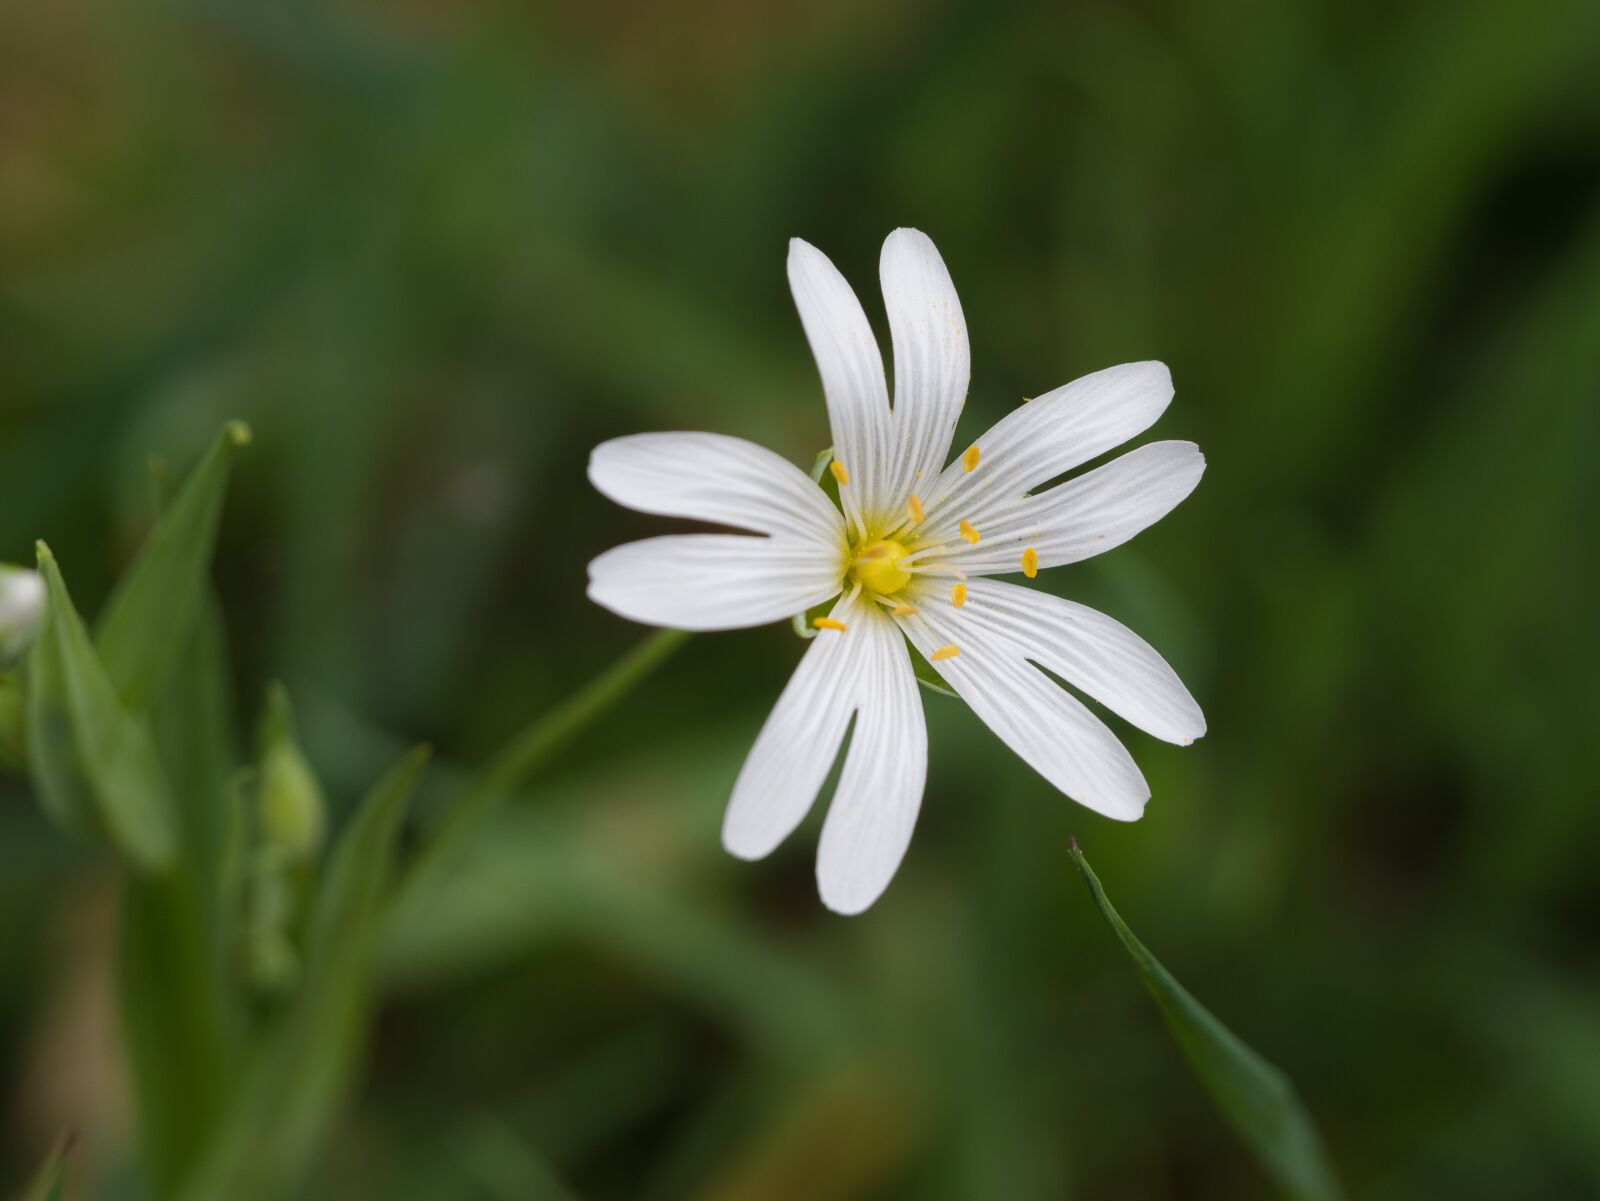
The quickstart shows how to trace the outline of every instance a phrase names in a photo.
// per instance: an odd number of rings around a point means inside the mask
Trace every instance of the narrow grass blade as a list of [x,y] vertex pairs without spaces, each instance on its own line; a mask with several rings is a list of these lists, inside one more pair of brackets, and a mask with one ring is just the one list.
[[208,575],[234,452],[251,441],[249,428],[233,421],[223,429],[204,458],[174,498],[109,600],[98,624],[96,646],[123,703],[140,712],[151,704],[179,663],[178,650],[188,643],[207,595]]
[[1286,1197],[1301,1201],[1338,1201],[1343,1196],[1313,1123],[1289,1079],[1240,1040],[1180,984],[1143,945],[1113,907],[1103,887],[1074,839],[1069,849],[1096,906],[1127,951],[1187,1061],[1220,1110]]
[[[33,663],[38,716],[44,724],[36,736],[47,760],[40,787],[48,808],[58,808],[70,825],[100,827],[126,858],[144,870],[159,870],[172,863],[177,849],[173,808],[149,724],[126,711],[73,603],[50,549],[40,542],[37,559],[49,593],[49,615]],[[86,796],[93,799],[93,814],[85,813]]]
[[294,1186],[336,1117],[352,1081],[371,1004],[374,958],[397,851],[398,836],[408,800],[429,755],[424,747],[413,753],[366,798],[338,845],[313,907],[307,941],[305,986],[277,1027],[268,1035],[221,1127],[179,1196],[186,1201],[272,1201]]

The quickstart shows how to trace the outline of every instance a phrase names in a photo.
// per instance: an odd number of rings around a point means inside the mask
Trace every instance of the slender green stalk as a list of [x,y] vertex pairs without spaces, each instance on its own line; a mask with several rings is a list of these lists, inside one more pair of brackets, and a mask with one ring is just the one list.
[[448,860],[455,848],[511,795],[573,739],[630,692],[677,651],[690,635],[683,631],[661,630],[642,642],[573,695],[523,729],[483,769],[468,788],[445,812],[406,876],[400,901],[407,899]]

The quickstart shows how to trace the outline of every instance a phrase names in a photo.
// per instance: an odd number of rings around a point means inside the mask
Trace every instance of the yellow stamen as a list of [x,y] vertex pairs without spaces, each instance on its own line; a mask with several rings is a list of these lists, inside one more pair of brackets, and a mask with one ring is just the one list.
[[1031,397],[1025,396],[1021,398],[1023,403],[1030,403],[1033,398]]
[[962,519],[959,523],[959,530],[961,537],[971,544],[976,545],[980,539],[980,534],[966,519]]
[[826,617],[815,617],[812,623],[815,628],[819,630],[831,630],[843,632],[847,627],[844,623],[834,619]]
[[839,485],[847,485],[849,481],[849,472],[842,462],[838,460],[834,460],[829,463],[829,470]]
[[942,661],[954,658],[960,654],[958,646],[954,644],[949,644],[934,651],[929,657],[931,661]]
[[925,519],[925,513],[922,503],[917,495],[913,493],[908,498],[907,506],[910,519],[914,524],[920,524]]
[[857,581],[871,591],[884,596],[897,592],[911,581],[911,573],[902,568],[901,563],[909,553],[904,545],[892,540],[879,540],[858,551],[852,564],[852,571]]
[[973,445],[964,454],[962,460],[964,471],[970,474],[978,466],[980,458],[980,449],[977,445]]
[[1035,578],[1038,570],[1038,555],[1036,549],[1028,546],[1023,553],[1021,559],[1021,568],[1025,576],[1030,579]]
[[918,612],[917,608],[910,604],[903,603],[898,605],[891,611],[893,616],[898,617],[906,617],[914,615]]
[[955,583],[951,589],[951,602],[954,607],[960,608],[965,605],[967,597],[967,588],[965,584],[961,583]]

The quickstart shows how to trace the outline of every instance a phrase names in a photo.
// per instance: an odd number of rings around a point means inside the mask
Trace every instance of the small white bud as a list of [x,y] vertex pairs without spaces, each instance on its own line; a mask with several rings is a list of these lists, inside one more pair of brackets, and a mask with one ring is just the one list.
[[34,571],[0,564],[0,670],[8,667],[31,646],[42,624],[46,607],[46,587],[40,575]]

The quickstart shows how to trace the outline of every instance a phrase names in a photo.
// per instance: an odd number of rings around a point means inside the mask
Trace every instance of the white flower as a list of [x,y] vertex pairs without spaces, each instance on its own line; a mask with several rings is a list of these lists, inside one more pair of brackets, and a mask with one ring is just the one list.
[[7,667],[31,645],[37,635],[45,614],[46,592],[43,580],[35,571],[0,564],[0,669]]
[[821,837],[816,873],[823,902],[841,913],[860,913],[882,893],[904,856],[919,809],[927,768],[927,735],[907,639],[995,733],[1050,782],[1077,802],[1119,821],[1139,818],[1150,792],[1133,759],[1106,725],[1040,667],[1157,737],[1186,745],[1206,731],[1201,710],[1161,655],[1120,623],[1092,609],[990,576],[1038,571],[1108,551],[1164,516],[1196,487],[1205,463],[1194,443],[1150,443],[1061,484],[1052,481],[1147,429],[1173,397],[1169,371],[1159,362],[1136,363],[1103,370],[1024,403],[945,465],[971,373],[967,331],[950,275],[929,237],[901,228],[884,243],[879,269],[893,343],[895,395],[890,407],[881,354],[856,295],[826,256],[802,240],[791,241],[787,273],[826,394],[842,513],[804,472],[773,453],[741,439],[706,433],[645,434],[611,440],[595,449],[588,471],[595,488],[625,507],[750,531],[657,537],[612,549],[590,564],[589,597],[622,617],[686,631],[741,628],[786,618],[837,597],[739,773],[723,826],[726,849],[747,860],[768,855],[808,813],[854,717],[852,740]]

